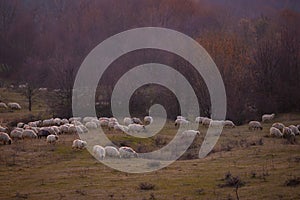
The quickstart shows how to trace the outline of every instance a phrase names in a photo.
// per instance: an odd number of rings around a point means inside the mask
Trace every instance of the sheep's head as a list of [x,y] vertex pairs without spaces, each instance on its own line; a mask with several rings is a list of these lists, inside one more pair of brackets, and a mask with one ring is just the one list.
[[9,138],[8,144],[10,145],[12,142],[11,138],[10,140]]

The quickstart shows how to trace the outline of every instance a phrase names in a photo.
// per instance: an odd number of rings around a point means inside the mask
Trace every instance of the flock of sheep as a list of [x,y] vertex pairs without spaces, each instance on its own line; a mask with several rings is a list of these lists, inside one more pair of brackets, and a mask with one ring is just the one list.
[[[17,127],[10,131],[7,127],[0,126],[0,141],[4,144],[11,144],[13,140],[19,140],[28,138],[32,139],[37,138],[46,138],[47,143],[54,144],[59,139],[59,135],[64,134],[83,134],[101,127],[106,127],[110,130],[121,131],[127,133],[132,133],[147,132],[147,126],[153,123],[153,118],[150,116],[146,116],[143,121],[138,118],[125,117],[123,120],[123,125],[119,123],[117,119],[112,117],[111,118],[105,117],[95,118],[97,117],[74,117],[67,119],[54,118],[30,122],[26,124],[21,122],[17,123]],[[138,154],[130,147],[123,147],[117,148],[113,146],[107,146],[103,147],[99,145],[95,145],[92,150],[95,157],[99,159],[104,159],[105,157],[122,158],[127,158],[138,157]],[[300,125],[291,125],[287,128],[283,123],[275,122],[270,129],[270,136],[276,137],[293,138],[297,135],[300,135]],[[195,122],[206,127],[223,126],[226,128],[235,128],[235,124],[229,120],[215,120],[205,117],[196,117]],[[83,149],[87,147],[87,142],[79,139],[75,139],[72,144],[72,148],[77,149]],[[175,126],[188,126],[191,122],[182,116],[177,116],[175,122]],[[263,127],[260,121],[249,121],[249,130],[262,130]],[[201,134],[198,130],[187,130],[182,133],[182,137],[187,137],[199,135]],[[262,116],[262,123],[266,122],[270,122],[275,119],[275,114],[266,114]]]

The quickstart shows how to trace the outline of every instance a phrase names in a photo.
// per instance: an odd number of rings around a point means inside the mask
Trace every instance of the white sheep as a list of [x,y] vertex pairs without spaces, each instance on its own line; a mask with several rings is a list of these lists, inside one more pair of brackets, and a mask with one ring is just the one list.
[[11,109],[20,110],[21,108],[21,107],[18,103],[12,102],[8,103],[7,106]]
[[53,144],[56,143],[57,139],[58,141],[58,136],[56,135],[48,135],[46,139],[47,143],[48,143],[52,144],[53,142]]
[[133,120],[129,117],[125,117],[123,120],[124,123],[127,127],[129,124],[133,124]]
[[99,122],[100,122],[100,126],[108,126],[109,122],[109,120],[107,119],[100,119]]
[[282,123],[276,122],[277,123],[273,123],[272,126],[273,127],[277,128],[282,132],[284,127],[286,126]]
[[187,130],[183,132],[182,131],[182,136],[185,137],[195,137],[200,135],[200,131],[192,130]]
[[10,136],[12,139],[22,139],[23,138],[22,135],[23,130],[21,131],[17,129],[13,129],[15,130],[11,131]]
[[23,139],[28,138],[32,139],[37,138],[37,135],[33,130],[27,129],[23,131],[22,136]]
[[102,160],[104,159],[106,155],[106,151],[105,150],[102,146],[98,145],[94,145],[93,148],[93,155],[98,159]]
[[69,133],[69,124],[63,124],[65,125],[61,125],[59,128],[61,133],[64,134]]
[[88,131],[87,127],[83,125],[80,125],[77,127],[81,128],[81,129],[83,133],[87,133]]
[[0,142],[1,142],[6,145],[7,144],[9,144],[9,146],[12,142],[12,140],[7,133],[1,132],[0,133]]
[[114,130],[118,131],[127,132],[129,131],[129,128],[126,126],[118,124],[117,123],[114,127]]
[[141,132],[145,131],[145,126],[144,125],[136,124],[131,124],[129,125],[128,126],[128,132],[138,133]]
[[86,128],[91,129],[97,129],[97,124],[94,122],[90,122],[92,121],[88,122],[85,124]]
[[61,120],[61,125],[68,124],[69,124],[69,120],[65,118]]
[[116,121],[110,121],[109,120],[108,125],[109,130],[113,128],[115,127],[113,126],[120,124]]
[[189,121],[185,119],[179,119],[181,118],[175,120],[175,126],[180,125],[185,126],[189,125]]
[[127,158],[138,157],[138,154],[130,147],[120,147],[119,150],[120,154],[120,158]]
[[119,150],[115,147],[111,146],[106,146],[105,148],[106,156],[109,157],[116,158],[120,158],[120,154]]
[[8,107],[4,102],[0,102],[0,108],[7,109]]
[[50,119],[46,119],[42,121],[42,126],[46,127],[51,126],[55,124],[54,121],[54,119],[52,118]]
[[23,128],[25,124],[26,123],[20,122],[18,123],[17,124],[18,129],[19,128]]
[[91,122],[93,119],[98,119],[95,117],[84,117],[83,119],[83,123]]
[[195,118],[195,123],[202,124],[202,122],[204,118],[205,117],[199,117],[201,116]]
[[225,120],[224,123],[224,127],[229,128],[235,128],[235,124],[230,120]]
[[68,122],[71,123],[74,121],[81,121],[81,117],[72,117],[70,118],[69,118]]
[[275,118],[275,114],[273,113],[271,114],[264,114],[262,117],[262,122],[267,122],[271,121]]
[[147,125],[149,125],[153,123],[153,118],[150,116],[145,116],[144,119],[144,123]]
[[4,127],[0,125],[0,132],[7,132],[8,130],[8,128],[6,127]]
[[284,127],[282,133],[284,138],[287,138],[291,136],[295,136],[295,135],[289,127]]
[[87,144],[87,142],[79,139],[75,139],[72,144],[72,148],[79,149],[81,149],[86,148]]
[[61,125],[61,119],[59,118],[55,118],[54,120],[53,118],[53,123],[58,126]]
[[211,123],[212,119],[205,117],[202,119],[202,125],[208,127]]
[[213,127],[220,127],[224,126],[225,122],[222,120],[210,120],[210,125],[208,126]]
[[280,130],[274,127],[271,127],[270,130],[270,136],[272,136],[275,137],[273,136],[278,137],[282,137],[283,135]]
[[290,125],[289,127],[295,135],[300,135],[300,132],[298,128],[294,125]]
[[184,119],[185,121],[186,118],[182,116],[177,116],[176,120],[177,119]]
[[249,125],[249,130],[254,130],[258,129],[262,130],[263,128],[260,122],[256,121],[250,121],[248,125]]

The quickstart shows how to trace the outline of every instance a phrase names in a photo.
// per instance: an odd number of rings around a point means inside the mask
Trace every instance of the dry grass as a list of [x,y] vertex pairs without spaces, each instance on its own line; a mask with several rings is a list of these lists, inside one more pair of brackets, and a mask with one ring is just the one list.
[[[225,199],[230,196],[235,197],[234,188],[217,186],[225,182],[221,180],[228,171],[248,183],[239,189],[240,199],[299,199],[300,192],[298,187],[285,187],[285,181],[292,177],[300,177],[300,169],[298,159],[300,155],[300,145],[287,145],[281,139],[263,137],[268,133],[267,128],[270,124],[265,124],[264,131],[249,132],[246,125],[233,129],[225,129],[215,148],[215,152],[204,159],[184,160],[178,161],[167,167],[155,172],[143,174],[130,174],[116,171],[96,161],[86,150],[78,151],[71,149],[72,140],[78,136],[72,135],[62,135],[59,142],[55,145],[47,145],[45,140],[30,140],[14,142],[11,146],[1,145],[0,168],[1,181],[0,186],[0,199],[26,198],[31,199],[152,199]],[[150,183],[155,185],[155,190],[140,190],[140,183]],[[123,138],[123,133],[108,132],[108,137],[118,139]],[[172,134],[175,129],[170,123],[168,130],[164,132],[163,137],[167,137]],[[261,138],[263,138],[263,145],[250,145]],[[145,143],[151,146],[155,144],[155,138]],[[133,140],[130,144],[138,146],[140,142]],[[231,150],[221,148],[227,145],[232,145]]]

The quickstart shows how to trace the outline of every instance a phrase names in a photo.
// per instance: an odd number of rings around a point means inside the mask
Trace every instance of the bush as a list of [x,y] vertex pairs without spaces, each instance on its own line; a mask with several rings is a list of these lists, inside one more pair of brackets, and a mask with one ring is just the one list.
[[139,189],[142,190],[154,190],[155,186],[155,185],[150,183],[144,182],[139,184]]

